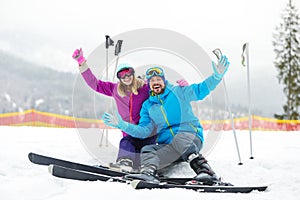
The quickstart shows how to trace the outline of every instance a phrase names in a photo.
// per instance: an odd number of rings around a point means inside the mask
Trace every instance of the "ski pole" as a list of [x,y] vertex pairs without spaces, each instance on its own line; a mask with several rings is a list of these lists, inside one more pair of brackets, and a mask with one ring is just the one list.
[[[115,46],[115,53],[114,53],[116,57],[115,70],[114,68],[113,81],[114,81],[116,76],[116,72],[118,64],[119,58],[119,54],[121,51],[122,44],[123,40],[118,40],[116,45]],[[113,102],[111,99],[110,105],[111,103],[111,108],[113,108]],[[107,142],[108,144],[108,141]]]
[[235,141],[238,157],[239,161],[238,165],[242,165],[244,163],[242,163],[240,154],[239,147],[237,139],[236,132],[235,128],[234,121],[232,114],[229,98],[226,85],[225,80],[225,78],[223,78],[223,83],[225,91],[225,93],[227,104],[228,109],[230,117],[231,124],[232,128]]
[[[105,35],[106,41],[105,45],[106,51],[106,80],[108,80],[108,52],[109,46],[113,46],[114,45],[114,41],[111,39],[109,35]],[[106,127],[105,131],[106,139],[106,146],[108,146],[108,130]],[[101,147],[103,142],[103,137],[104,133],[103,135],[102,133],[99,146]]]
[[[235,127],[230,104],[229,97],[227,90],[225,79],[224,77],[223,80],[223,84],[225,92],[225,95],[227,103],[227,107],[229,112],[231,124],[232,128],[235,141],[238,157],[239,161],[238,165],[242,165],[244,163],[242,163],[240,154],[239,147],[237,139]],[[220,49],[215,49],[213,52],[216,56],[218,59],[219,61],[222,55],[222,53]]]
[[117,68],[119,59],[119,54],[120,54],[123,41],[124,40],[118,40],[116,45],[115,48],[115,52],[116,60],[114,72],[113,77],[113,79],[115,79],[116,73]]
[[106,78],[108,81],[108,50],[109,46],[113,46],[114,45],[114,41],[111,39],[109,35],[105,35],[106,41],[105,47],[106,49]]
[[[252,122],[251,105],[251,99],[250,82],[250,76],[249,59],[249,43],[245,43],[243,46],[242,61],[242,65],[246,67],[247,69],[247,80],[248,98],[248,124],[250,140],[250,159],[254,159],[253,154],[252,134]],[[244,54],[246,54],[246,66],[244,62],[245,61]]]

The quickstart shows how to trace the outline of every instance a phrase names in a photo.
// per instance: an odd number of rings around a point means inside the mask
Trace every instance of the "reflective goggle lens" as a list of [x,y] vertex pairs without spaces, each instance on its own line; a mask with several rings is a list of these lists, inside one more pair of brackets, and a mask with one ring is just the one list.
[[164,76],[163,71],[161,68],[155,67],[156,68],[151,68],[147,70],[146,74],[146,78],[148,79],[154,76]]

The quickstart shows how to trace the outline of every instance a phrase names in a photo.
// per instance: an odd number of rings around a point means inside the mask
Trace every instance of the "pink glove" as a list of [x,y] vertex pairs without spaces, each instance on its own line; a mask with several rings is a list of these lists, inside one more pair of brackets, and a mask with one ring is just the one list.
[[188,86],[189,85],[187,81],[184,79],[179,79],[181,80],[177,80],[176,82],[179,86],[183,87],[184,86]]
[[80,48],[81,49],[76,49],[73,54],[72,56],[74,60],[75,59],[78,63],[80,65],[82,65],[85,61],[86,63],[86,59],[84,58],[82,49]]

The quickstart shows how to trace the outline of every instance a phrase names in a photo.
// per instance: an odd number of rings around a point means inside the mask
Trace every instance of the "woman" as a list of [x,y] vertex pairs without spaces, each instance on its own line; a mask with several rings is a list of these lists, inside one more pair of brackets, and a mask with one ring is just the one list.
[[[129,64],[123,64],[119,65],[116,73],[119,83],[105,82],[96,78],[88,66],[85,58],[84,58],[82,49],[76,49],[72,57],[78,62],[80,71],[85,81],[91,88],[97,92],[114,98],[119,113],[124,121],[134,124],[138,124],[140,117],[140,110],[144,101],[149,98],[149,86],[145,82],[145,81],[135,76],[135,71]],[[131,172],[131,171],[139,168],[140,162],[140,152],[143,146],[153,144],[155,144],[155,136],[144,139],[135,138],[122,131],[123,137],[120,142],[118,155],[116,164],[111,165],[111,167],[116,167],[123,171]],[[184,79],[177,82],[181,86],[188,85]]]

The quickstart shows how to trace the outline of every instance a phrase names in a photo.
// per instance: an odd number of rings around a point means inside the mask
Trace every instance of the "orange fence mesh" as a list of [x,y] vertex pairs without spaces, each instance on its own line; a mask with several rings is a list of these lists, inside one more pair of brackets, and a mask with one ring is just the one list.
[[[27,111],[21,112],[8,113],[0,114],[0,125],[5,126],[40,126],[47,127],[84,128],[104,128],[103,120],[81,118],[77,118],[56,114],[44,112],[37,111],[32,109]],[[278,131],[300,131],[300,120],[280,120],[268,118],[264,118],[259,116],[252,116],[252,130]],[[223,130],[232,130],[231,120],[219,120],[215,121],[207,120],[202,120],[201,123],[205,130],[209,130],[213,126],[219,125]],[[235,129],[240,130],[248,130],[248,116],[243,118],[235,118],[234,123]]]
[[96,127],[102,128],[104,127],[103,122],[100,120],[93,119],[77,118],[56,114],[44,112],[37,111],[32,109],[33,110],[28,110],[23,112],[19,112],[11,113],[0,114],[0,125],[13,126],[40,126],[45,127],[76,128],[74,127],[83,128],[98,128]]

